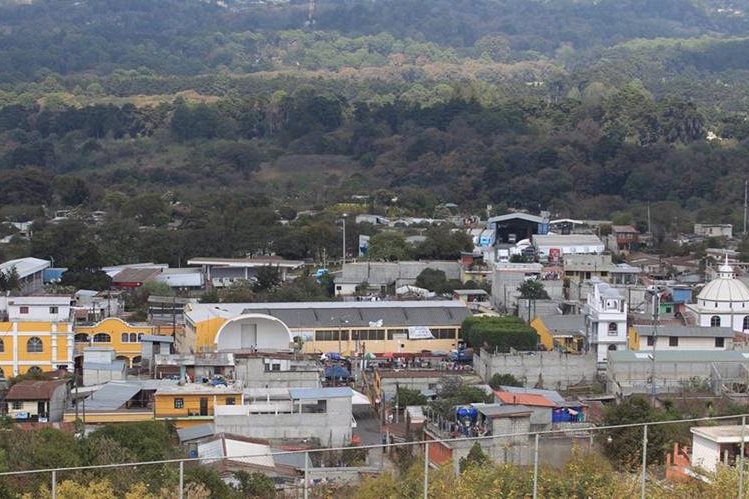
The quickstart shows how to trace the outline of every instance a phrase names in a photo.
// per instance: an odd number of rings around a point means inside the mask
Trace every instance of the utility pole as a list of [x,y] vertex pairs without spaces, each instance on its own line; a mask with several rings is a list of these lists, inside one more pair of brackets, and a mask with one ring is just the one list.
[[744,234],[746,237],[746,205],[747,200],[746,196],[747,192],[747,182],[748,181],[744,180]]
[[656,289],[653,295],[653,316],[654,320],[653,331],[653,341],[651,359],[652,363],[651,368],[651,390],[652,406],[655,407],[656,403],[656,348],[658,336],[658,322],[660,298]]
[[346,214],[343,214],[342,225],[343,229],[342,254],[342,268],[345,263],[346,257]]
[[648,233],[652,238],[651,221],[650,205],[648,202],[647,209],[647,221],[648,229]]

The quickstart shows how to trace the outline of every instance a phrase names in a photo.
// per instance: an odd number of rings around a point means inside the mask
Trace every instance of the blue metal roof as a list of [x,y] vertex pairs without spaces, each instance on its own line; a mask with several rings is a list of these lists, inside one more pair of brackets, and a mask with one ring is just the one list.
[[323,399],[352,397],[354,395],[350,387],[329,387],[327,388],[295,388],[289,389],[289,393],[292,399],[301,400],[316,400]]

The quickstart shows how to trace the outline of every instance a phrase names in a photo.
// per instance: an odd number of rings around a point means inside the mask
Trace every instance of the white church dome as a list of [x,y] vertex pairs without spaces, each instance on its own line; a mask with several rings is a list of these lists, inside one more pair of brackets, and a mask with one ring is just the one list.
[[736,279],[732,268],[727,262],[719,268],[719,273],[717,278],[711,281],[702,289],[697,298],[699,303],[704,304],[704,302],[749,302],[749,288],[741,281]]

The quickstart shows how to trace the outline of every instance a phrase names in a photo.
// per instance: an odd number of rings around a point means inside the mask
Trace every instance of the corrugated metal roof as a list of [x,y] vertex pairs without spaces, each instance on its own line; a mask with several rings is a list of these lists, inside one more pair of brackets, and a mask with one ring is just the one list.
[[133,384],[121,382],[109,382],[100,389],[92,394],[89,398],[85,400],[86,411],[114,411],[122,407],[125,403],[136,395],[142,388],[140,384]]
[[521,405],[482,404],[476,404],[470,404],[477,409],[480,413],[489,418],[500,417],[507,417],[527,415],[533,412],[531,408]]
[[157,275],[161,273],[161,268],[126,268],[118,273],[112,278],[112,284],[123,283],[144,283],[155,279]]
[[177,434],[181,443],[206,437],[213,436],[215,432],[214,424],[208,423],[180,429],[177,429]]
[[351,388],[347,387],[330,387],[328,388],[292,388],[288,390],[292,399],[299,400],[304,400],[338,398],[352,397],[353,395]]
[[[283,465],[292,467],[301,470],[305,469],[305,460],[309,460],[308,454],[304,452],[285,453],[285,452],[280,454],[275,454],[273,457],[276,465]],[[310,459],[307,464],[310,469],[313,466]],[[274,452],[278,452],[280,449],[273,449]]]
[[10,260],[0,264],[0,271],[6,273],[13,269],[15,269],[20,279],[22,279],[50,267],[52,263],[49,261],[32,257],[28,257],[12,260]]
[[[663,324],[657,326],[657,336],[664,336],[689,337],[721,337],[726,338],[733,337],[734,333],[732,329],[727,327],[710,327],[688,326],[669,324]],[[635,325],[635,329],[640,336],[653,336],[656,328],[652,325]]]
[[319,307],[312,305],[305,309],[299,309],[295,307],[284,308],[255,306],[244,308],[243,314],[257,313],[273,316],[284,322],[291,329],[309,328],[370,327],[370,323],[382,321],[383,327],[402,326],[458,326],[462,324],[463,320],[471,314],[464,303],[450,301],[438,306],[433,302],[426,302],[421,306],[400,306],[395,302],[389,302],[378,308],[349,306],[336,308],[328,306],[324,307]]
[[540,224],[549,221],[539,216],[534,215],[525,213],[509,213],[507,214],[492,217],[487,220],[487,226],[491,224],[512,220],[522,220],[534,223]]
[[585,326],[584,321],[584,315],[580,314],[574,315],[555,315],[543,316],[541,320],[545,327],[551,331],[566,332],[579,332],[583,331]]

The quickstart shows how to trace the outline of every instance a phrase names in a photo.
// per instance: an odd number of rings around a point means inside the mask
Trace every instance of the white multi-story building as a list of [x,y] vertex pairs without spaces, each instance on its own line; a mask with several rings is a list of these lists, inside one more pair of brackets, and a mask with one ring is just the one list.
[[605,363],[609,351],[628,350],[627,319],[627,305],[626,301],[619,291],[606,283],[596,282],[587,296],[587,302],[583,309],[585,320],[586,333],[590,349],[597,353],[597,363]]

